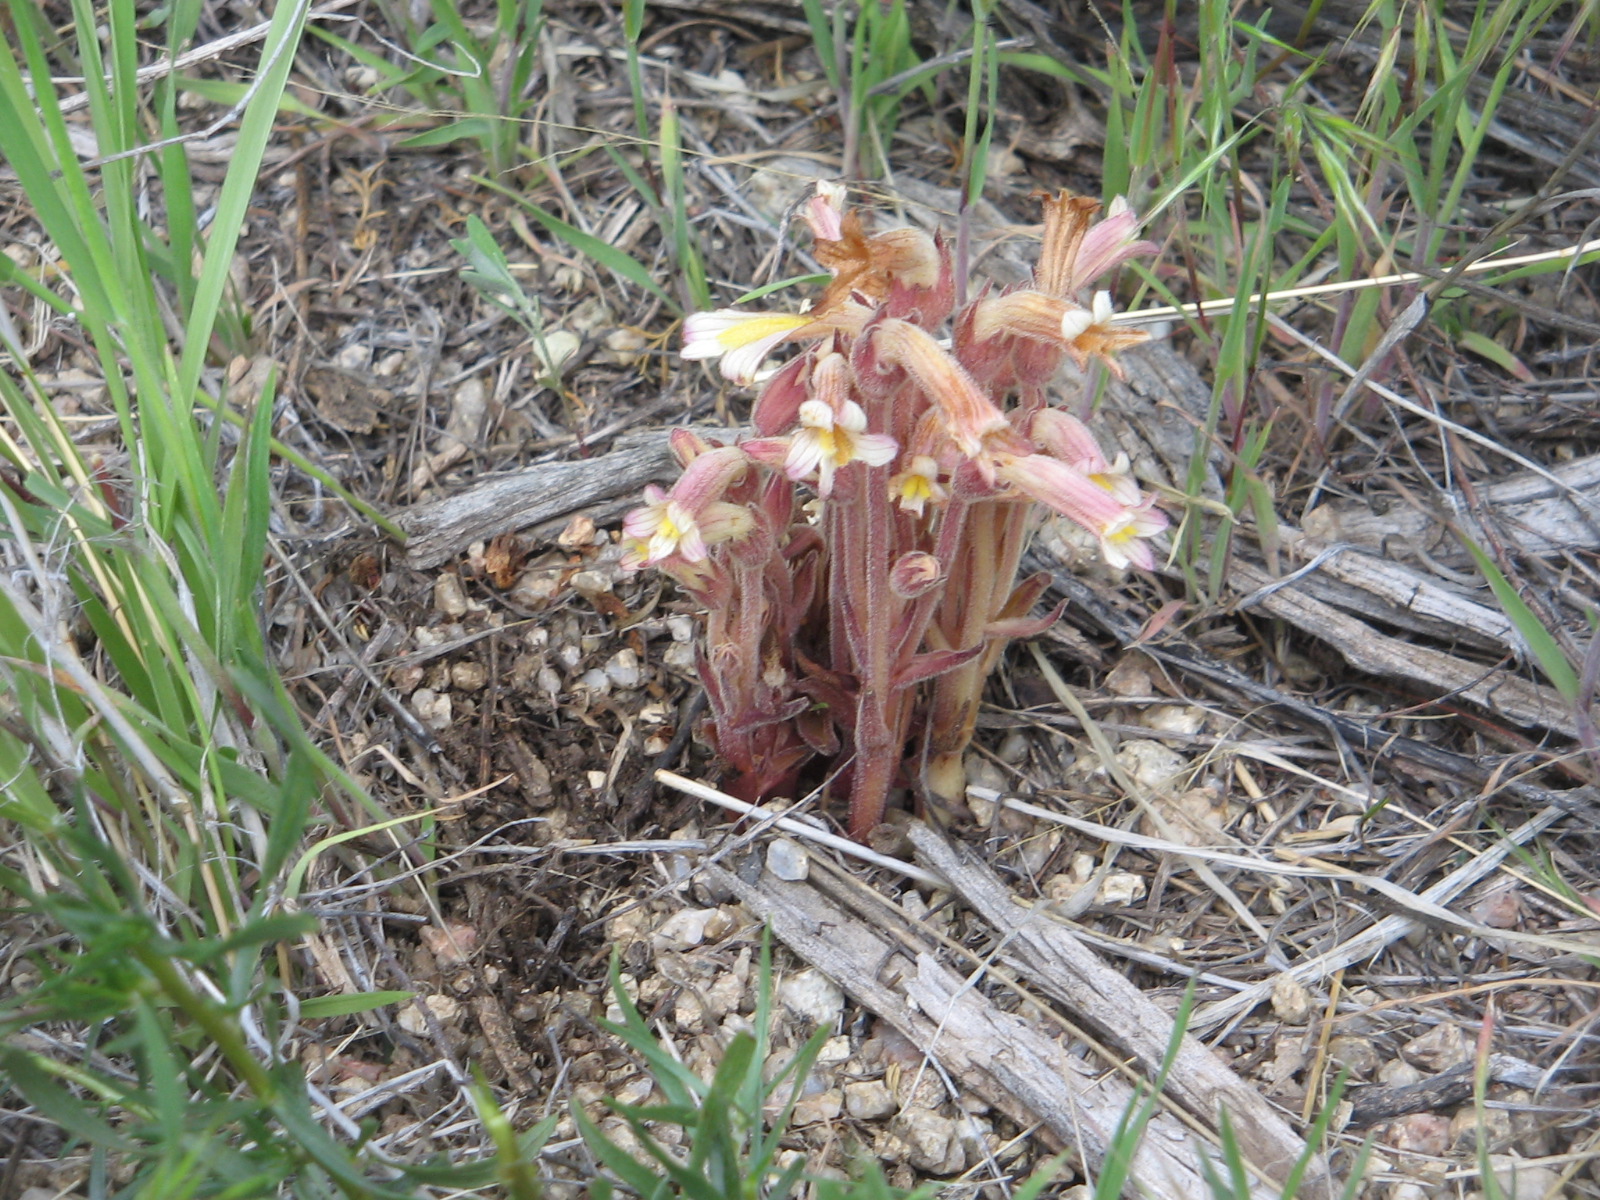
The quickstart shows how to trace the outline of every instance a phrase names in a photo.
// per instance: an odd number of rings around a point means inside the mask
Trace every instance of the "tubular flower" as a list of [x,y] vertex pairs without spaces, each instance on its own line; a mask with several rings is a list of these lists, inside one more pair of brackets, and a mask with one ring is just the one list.
[[1118,379],[1125,378],[1125,373],[1113,356],[1125,348],[1148,340],[1149,334],[1146,330],[1116,328],[1113,324],[1114,314],[1108,291],[1095,292],[1090,310],[1071,309],[1062,317],[1061,330],[1067,352],[1080,369],[1086,366],[1090,357],[1099,358]]
[[896,280],[908,286],[920,288],[932,288],[940,281],[941,259],[936,242],[920,230],[905,228],[886,231],[868,239],[874,270],[886,280]]
[[1145,570],[1154,569],[1154,552],[1146,540],[1167,529],[1168,523],[1166,516],[1154,508],[1154,499],[1147,498],[1138,504],[1126,509],[1124,517],[1108,528],[1099,531],[1100,549],[1108,564],[1117,569],[1122,569],[1131,564]]
[[1134,256],[1156,252],[1154,243],[1137,239],[1138,219],[1123,197],[1114,198],[1104,220],[1092,225],[1091,220],[1100,207],[1097,202],[1062,191],[1044,201],[1044,230],[1040,257],[1035,272],[1036,286],[1045,293],[1065,297],[1074,294]]
[[749,383],[771,352],[780,344],[813,322],[812,316],[795,314],[748,312],[730,309],[691,314],[685,321],[682,357],[689,360],[721,358],[720,370],[724,377],[736,383]]
[[668,439],[669,449],[680,466],[686,468],[699,457],[714,448],[714,444],[702,437],[691,429],[679,427],[672,430]]
[[949,499],[949,491],[938,481],[939,468],[936,460],[929,455],[914,455],[907,468],[893,476],[889,482],[890,494],[902,510],[921,518],[927,505],[941,506]]
[[1121,502],[1078,469],[1048,455],[996,455],[997,473],[1006,483],[1085,528],[1099,539],[1102,553],[1110,565],[1120,568],[1132,564],[1148,570],[1154,566],[1154,553],[1143,540],[1166,528],[1166,517],[1153,508],[1153,499],[1131,506]]
[[977,386],[968,374],[926,331],[906,321],[889,319],[874,327],[874,346],[879,356],[888,362],[905,370],[940,409],[948,436],[964,455],[978,462],[986,478],[990,475],[984,459],[990,440],[1013,432],[1006,416]]
[[1071,283],[1077,258],[1093,217],[1100,207],[1099,203],[1088,197],[1075,196],[1064,190],[1043,199],[1044,225],[1040,255],[1034,271],[1035,285],[1044,293],[1064,297],[1072,291]]
[[1064,330],[1068,318],[1083,311],[1063,298],[1038,291],[1025,289],[982,299],[974,306],[972,336],[975,343],[1001,336],[1009,336],[1061,345],[1067,340]]
[[700,562],[708,556],[707,546],[694,514],[680,502],[670,497],[663,488],[653,484],[647,486],[645,492],[646,504],[625,516],[623,527],[624,534],[645,547],[640,566],[654,564],[678,554],[689,562]]
[[1077,469],[1120,502],[1131,507],[1142,503],[1141,492],[1131,473],[1129,461],[1125,452],[1119,451],[1115,459],[1109,462],[1093,434],[1081,420],[1057,409],[1045,408],[1034,415],[1029,431],[1031,437],[1055,457]]
[[708,545],[742,536],[752,528],[753,519],[747,508],[721,500],[722,495],[748,468],[748,457],[739,447],[714,447],[701,452],[688,465],[669,493],[653,483],[645,488],[645,505],[624,516],[623,534],[632,541],[622,564],[632,570],[674,558],[693,564],[707,559]]
[[1118,195],[1109,205],[1105,218],[1088,229],[1078,246],[1067,280],[1067,289],[1072,292],[1087,286],[1135,256],[1154,254],[1159,250],[1155,243],[1137,238],[1138,219],[1125,198]]
[[842,185],[831,181],[819,180],[802,208],[802,217],[816,240],[837,241],[842,237],[842,219],[847,189]]
[[898,451],[897,443],[889,435],[865,433],[868,418],[859,404],[846,399],[837,411],[823,400],[808,400],[799,408],[800,429],[790,438],[784,469],[789,478],[797,480],[807,477],[814,471],[818,473],[817,492],[823,499],[831,495],[835,471],[853,461],[862,461],[871,466],[882,466],[892,461]]
[[712,501],[698,514],[655,485],[647,485],[645,505],[624,517],[623,533],[631,541],[620,562],[626,570],[639,570],[646,566],[661,566],[672,560],[693,564],[704,562],[708,557],[710,545],[739,538],[752,529],[754,520],[747,507],[722,501]]
[[818,307],[824,310],[854,294],[876,303],[887,297],[895,283],[917,288],[931,288],[940,282],[945,260],[936,240],[916,229],[896,229],[868,236],[858,216],[852,212],[842,215],[838,237],[817,239],[812,250],[817,260],[835,276]]

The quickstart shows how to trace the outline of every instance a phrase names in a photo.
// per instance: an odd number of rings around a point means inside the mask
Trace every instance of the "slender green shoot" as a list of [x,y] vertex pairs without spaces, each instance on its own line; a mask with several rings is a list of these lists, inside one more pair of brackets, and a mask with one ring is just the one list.
[[627,68],[635,121],[636,134],[641,145],[650,142],[648,110],[641,67],[639,45],[642,35],[646,5],[645,0],[625,0],[623,8],[624,36],[627,53]]
[[672,234],[676,264],[682,277],[689,307],[699,310],[712,309],[713,303],[703,261],[688,212],[683,154],[677,109],[669,96],[662,101],[660,121],[660,166],[666,201],[666,224]]

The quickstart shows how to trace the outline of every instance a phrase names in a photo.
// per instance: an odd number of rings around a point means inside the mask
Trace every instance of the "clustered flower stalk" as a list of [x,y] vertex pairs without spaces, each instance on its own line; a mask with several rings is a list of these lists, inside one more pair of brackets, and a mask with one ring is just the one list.
[[674,430],[671,444],[684,472],[670,491],[654,486],[624,522],[627,567],[661,569],[696,599],[708,614],[698,668],[709,698],[707,737],[732,772],[728,788],[750,801],[792,792],[807,761],[820,756],[838,763],[837,786],[849,789],[851,834],[862,839],[882,821],[892,792],[905,787],[936,814],[958,806],[964,791],[964,765],[985,681],[1008,639],[1040,633],[1060,614],[1030,616],[1047,583],[1042,574],[1017,582],[1020,560],[1041,504],[1091,531],[1112,567],[1153,567],[1149,538],[1168,524],[1131,477],[1125,455],[1109,461],[1082,420],[1048,403],[1048,387],[1066,358],[1083,368],[1093,359],[1120,375],[1114,355],[1146,335],[1114,327],[1109,295],[1090,286],[1128,259],[1156,248],[1137,238],[1138,218],[1119,200],[1096,222],[1099,204],[1064,192],[1045,199],[1042,251],[1030,287],[983,291],[956,312],[950,256],[942,240],[908,228],[869,234],[836,185],[821,184],[803,209],[818,259],[833,275],[818,303],[798,314],[720,310],[688,318],[683,358],[720,358],[724,376],[747,383],[777,346],[797,342],[806,348],[768,381],[752,410],[756,436],[730,447]]

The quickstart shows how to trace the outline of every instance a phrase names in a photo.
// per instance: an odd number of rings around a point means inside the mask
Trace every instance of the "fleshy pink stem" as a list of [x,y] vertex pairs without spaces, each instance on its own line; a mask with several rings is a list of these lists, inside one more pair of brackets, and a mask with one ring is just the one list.
[[893,678],[894,662],[892,635],[901,604],[889,586],[892,547],[891,530],[894,517],[888,496],[888,470],[879,467],[866,472],[864,494],[858,497],[865,529],[864,570],[852,594],[862,634],[859,661],[859,686],[849,824],[850,835],[860,839],[882,821],[902,750],[904,697],[896,695]]
[[[963,586],[946,592],[947,612],[941,607],[939,626],[952,649],[967,649],[983,643],[985,626],[999,617],[1013,590],[1027,538],[1028,505],[1015,502],[995,502],[977,506],[967,524],[961,551],[952,568],[960,572]],[[964,754],[973,736],[984,685],[1004,645],[997,639],[979,656],[934,680],[925,733],[927,766],[923,783],[930,795],[951,805],[960,803],[965,791]]]

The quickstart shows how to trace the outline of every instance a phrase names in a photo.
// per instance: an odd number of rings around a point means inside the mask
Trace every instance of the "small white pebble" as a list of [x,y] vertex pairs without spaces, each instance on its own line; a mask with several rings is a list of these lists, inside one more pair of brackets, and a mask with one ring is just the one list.
[[1311,997],[1304,985],[1291,974],[1285,972],[1278,975],[1271,990],[1271,1005],[1276,1015],[1285,1022],[1292,1025],[1306,1024],[1311,1012]]
[[1149,790],[1172,789],[1186,765],[1186,760],[1179,754],[1158,742],[1146,739],[1129,739],[1122,744],[1116,755],[1117,762],[1130,774],[1136,783]]
[[809,858],[804,848],[791,838],[777,838],[769,844],[766,854],[766,867],[775,876],[783,881],[796,882],[806,879],[809,873]]
[[844,995],[837,985],[823,973],[813,968],[808,968],[784,978],[778,989],[780,1000],[792,1012],[811,1021],[815,1026],[832,1028],[837,1024],[844,1004]]
[[708,930],[715,924],[721,924],[725,919],[717,908],[702,909],[684,909],[669,916],[651,935],[652,941],[656,946],[683,949],[700,945],[708,938]]
[[1144,880],[1139,876],[1128,872],[1113,872],[1107,876],[1101,886],[1098,897],[1098,903],[1109,905],[1130,904],[1146,896],[1147,887]]
[[640,358],[647,344],[642,334],[630,329],[621,329],[613,331],[602,340],[613,361],[626,365],[630,365]]
[[608,694],[612,686],[610,678],[605,671],[595,668],[585,672],[578,681],[578,686],[582,687],[597,695]]
[[1030,737],[1021,731],[1013,731],[1006,736],[997,752],[997,757],[1006,764],[1016,766],[1027,758],[1031,744]]
[[845,1106],[851,1116],[859,1120],[875,1120],[889,1115],[895,1111],[897,1106],[892,1094],[883,1082],[875,1080],[844,1083],[843,1090]]
[[571,586],[582,595],[590,596],[607,593],[612,590],[612,580],[602,572],[590,569],[578,572],[571,577]]
[[462,692],[475,692],[481,690],[487,683],[488,673],[486,667],[481,663],[474,661],[463,661],[452,664],[450,673],[452,686]]
[[826,1040],[817,1055],[815,1066],[820,1069],[835,1068],[849,1060],[852,1054],[851,1040],[847,1037],[835,1036]]
[[[531,609],[541,609],[551,603],[561,590],[560,578],[554,573],[541,568],[524,572],[509,593],[509,599],[520,607]],[[542,635],[538,644],[542,645],[548,642],[548,631],[541,627],[538,632]]]
[[895,1119],[891,1128],[906,1147],[905,1161],[916,1169],[937,1175],[953,1174],[965,1166],[965,1155],[960,1143],[960,1129],[955,1121],[922,1107],[907,1107]]
[[334,356],[335,365],[346,370],[357,371],[364,370],[368,365],[370,352],[368,347],[359,343],[352,343],[341,348]]
[[1005,792],[1008,780],[1005,772],[996,764],[976,754],[970,754],[967,759],[965,766],[966,781],[969,786],[983,787],[998,792]]
[[412,694],[411,705],[413,710],[425,726],[435,732],[440,732],[448,728],[452,722],[453,706],[449,694],[440,694],[429,688],[419,688]]
[[1143,715],[1143,723],[1151,729],[1176,734],[1191,735],[1197,733],[1204,723],[1206,713],[1196,705],[1159,705],[1149,708]]
[[814,1095],[805,1096],[795,1104],[792,1115],[793,1124],[797,1127],[830,1123],[838,1118],[843,1108],[842,1094],[836,1089],[827,1089]]
[[459,618],[468,611],[468,601],[459,577],[453,573],[447,572],[436,577],[434,588],[434,605],[437,611],[451,618]]
[[1499,1186],[1499,1192],[1509,1200],[1539,1200],[1543,1197],[1556,1194],[1560,1176],[1549,1166],[1525,1162],[1516,1156],[1509,1155],[1490,1155],[1489,1160]]
[[401,1007],[395,1019],[403,1030],[416,1036],[425,1036],[429,1032],[427,1019],[417,1008],[417,1004],[424,1004],[435,1019],[442,1025],[449,1026],[455,1022],[460,1012],[460,1003],[450,996],[439,994],[418,997],[412,1002]]
[[643,675],[637,654],[631,649],[625,647],[610,658],[603,669],[613,685],[619,688],[633,688],[639,686]]
[[1422,1071],[1401,1059],[1393,1058],[1382,1063],[1378,1071],[1378,1082],[1387,1087],[1405,1086],[1419,1082],[1423,1077]]

